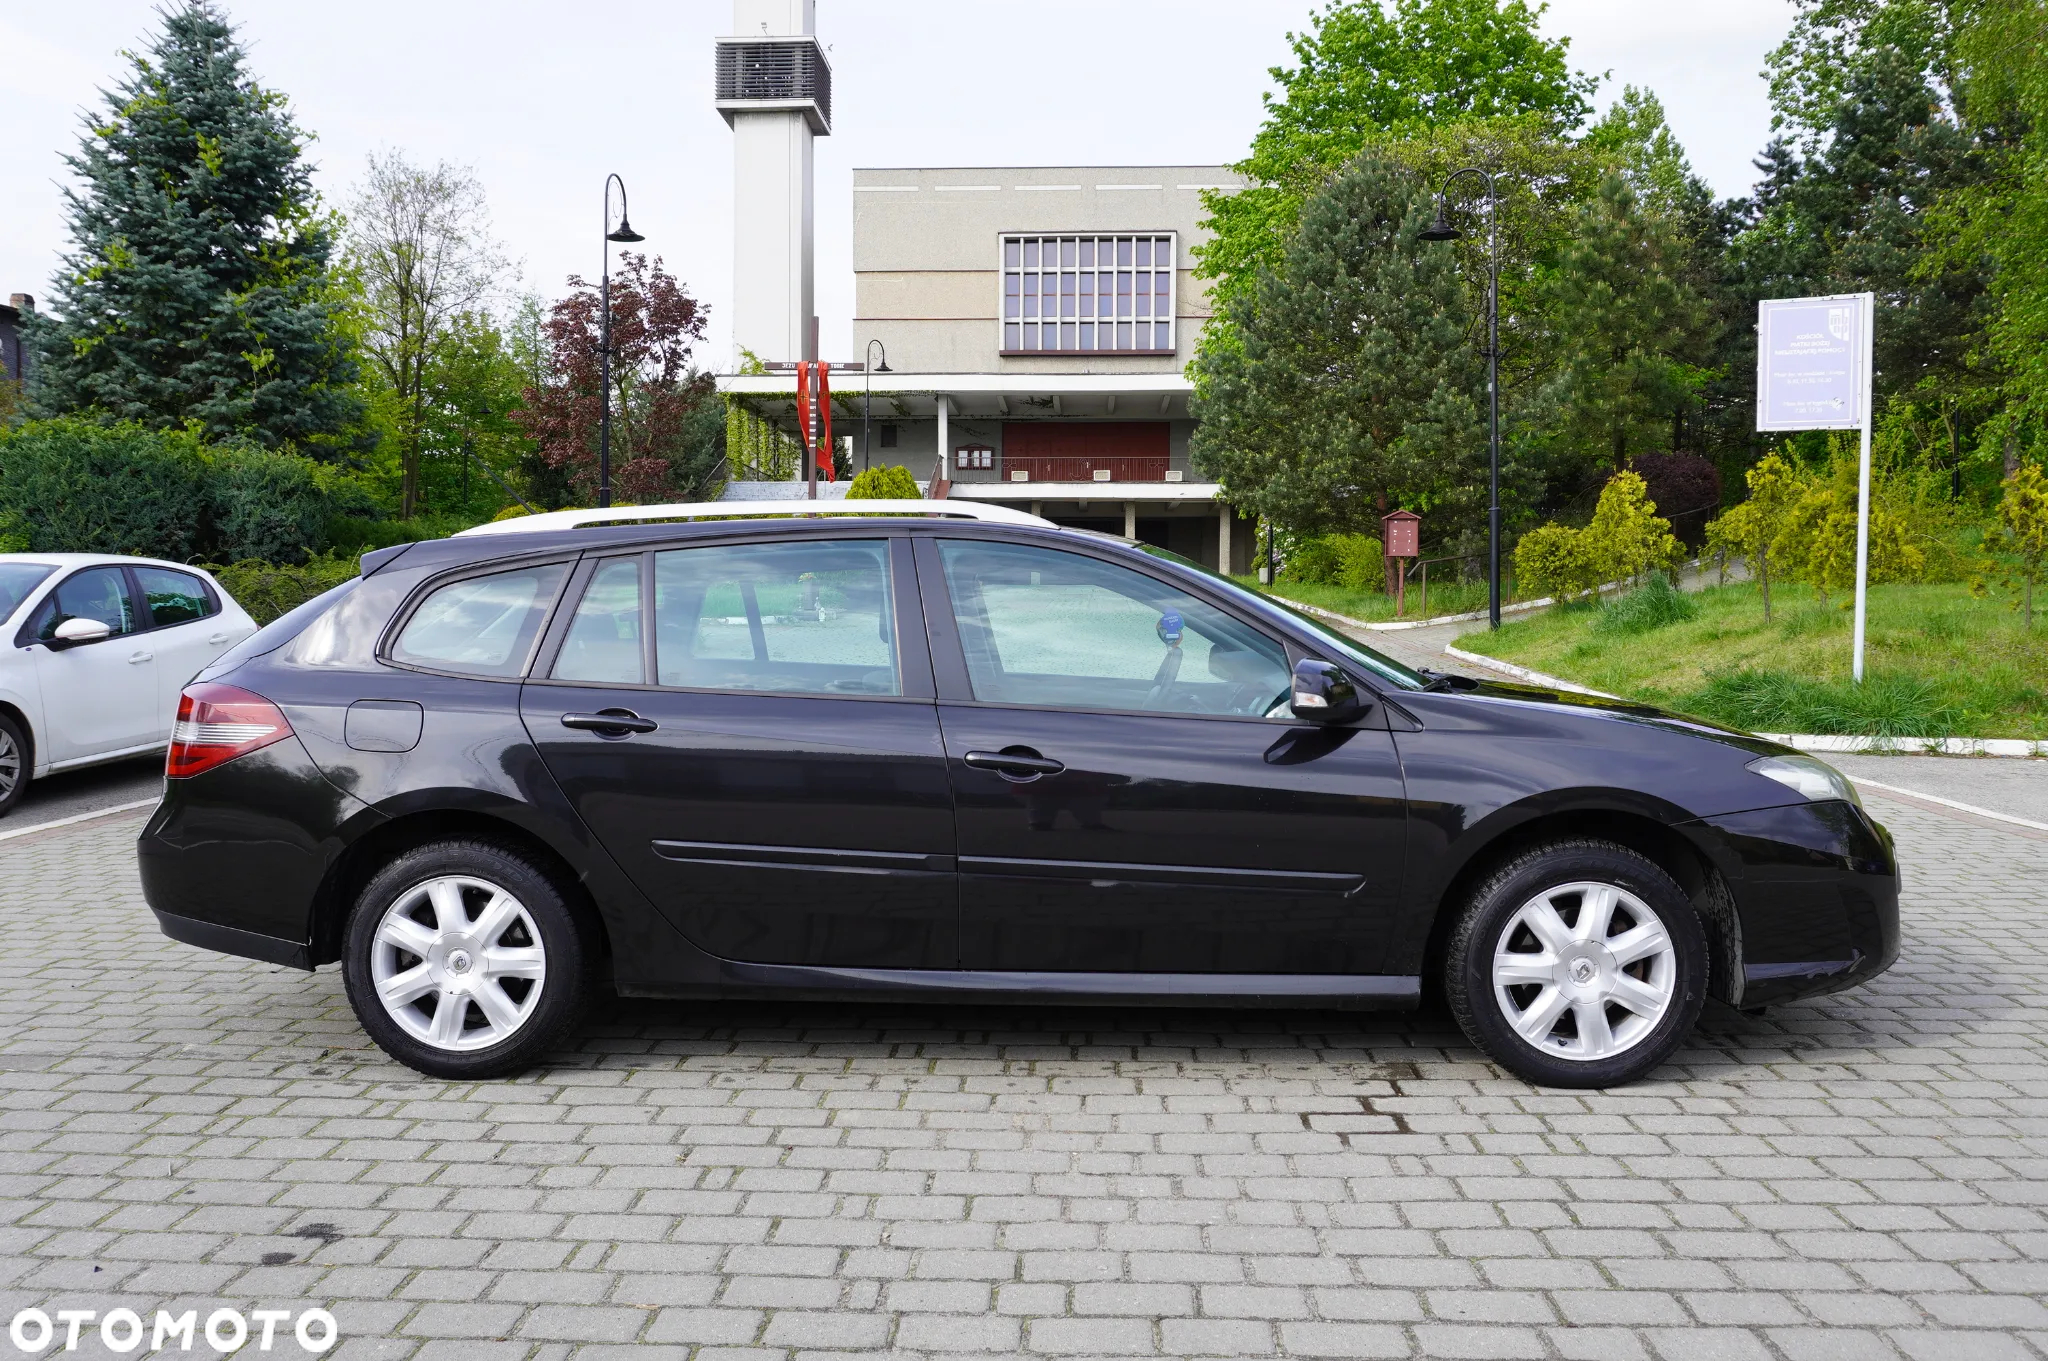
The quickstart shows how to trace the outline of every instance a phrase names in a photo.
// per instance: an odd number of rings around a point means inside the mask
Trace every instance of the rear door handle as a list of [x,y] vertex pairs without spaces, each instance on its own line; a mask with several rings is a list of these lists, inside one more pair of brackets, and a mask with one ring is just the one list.
[[137,651],[131,655],[128,661],[130,665],[142,664],[153,660],[153,653],[148,651]]
[[623,735],[629,733],[650,733],[657,729],[657,722],[639,716],[628,709],[608,709],[595,713],[567,713],[562,716],[561,723],[565,728],[594,731],[604,735]]
[[229,632],[220,632],[208,636],[207,642],[210,644],[216,645],[228,642],[232,636]]
[[1058,774],[1067,769],[1062,762],[1032,754],[1010,752],[968,751],[962,757],[963,763],[973,768],[991,770],[1000,774],[1037,776]]

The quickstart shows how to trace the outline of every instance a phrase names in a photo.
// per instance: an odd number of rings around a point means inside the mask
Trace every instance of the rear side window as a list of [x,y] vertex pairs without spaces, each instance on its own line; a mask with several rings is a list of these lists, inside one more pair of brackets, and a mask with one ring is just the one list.
[[431,669],[494,677],[515,677],[522,674],[565,571],[563,564],[546,564],[458,580],[437,588],[421,602],[403,628],[391,652],[392,661]]
[[551,675],[557,680],[638,685],[644,683],[644,649],[641,619],[641,560],[638,556],[602,562],[594,571],[573,616]]
[[799,542],[739,544],[665,551],[655,557],[655,639],[660,686],[809,694],[901,695],[888,549],[884,540],[808,540]]
[[142,566],[134,569],[145,599],[153,625],[162,626],[184,623],[205,618],[217,613],[218,608],[203,582],[196,575],[164,568]]

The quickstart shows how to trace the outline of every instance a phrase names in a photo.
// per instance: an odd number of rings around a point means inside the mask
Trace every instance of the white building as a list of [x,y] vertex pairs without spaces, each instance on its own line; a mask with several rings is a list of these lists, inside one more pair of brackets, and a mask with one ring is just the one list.
[[[856,312],[847,363],[815,350],[812,298],[812,137],[830,132],[830,72],[816,38],[814,0],[735,0],[735,37],[720,40],[718,106],[735,130],[734,331],[737,344],[771,367],[769,374],[721,376],[720,391],[754,397],[758,408],[793,424],[793,360],[827,358],[838,397],[873,392],[872,463],[901,465],[954,496],[1003,501],[1057,520],[1142,539],[1226,570],[1246,570],[1254,555],[1252,524],[1221,504],[1190,467],[1187,363],[1209,312],[1206,293],[1192,273],[1206,189],[1237,187],[1239,179],[1222,166],[856,169],[852,200]],[[839,403],[836,431],[852,431],[856,470],[867,440]],[[871,339],[889,371],[863,372]]]

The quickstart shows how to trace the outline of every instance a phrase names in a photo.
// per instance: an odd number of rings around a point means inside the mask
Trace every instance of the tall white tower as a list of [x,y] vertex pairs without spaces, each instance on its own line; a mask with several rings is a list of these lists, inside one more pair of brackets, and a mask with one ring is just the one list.
[[813,139],[830,134],[832,72],[815,34],[815,0],[734,0],[734,36],[717,39],[715,103],[734,133],[735,260],[732,313],[734,345],[766,362],[813,358],[814,274]]

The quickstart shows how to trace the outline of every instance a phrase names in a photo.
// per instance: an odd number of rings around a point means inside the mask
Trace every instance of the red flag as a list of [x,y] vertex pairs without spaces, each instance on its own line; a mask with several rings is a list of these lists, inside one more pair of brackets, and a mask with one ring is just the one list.
[[812,444],[811,435],[811,411],[808,382],[809,370],[809,361],[798,361],[796,368],[797,383],[796,388],[796,419],[800,444],[807,460],[811,457]]
[[829,382],[829,362],[816,361],[816,383],[814,397],[818,406],[822,437],[817,448],[817,458],[821,476],[828,481],[835,480],[834,463],[835,447],[832,434]]

